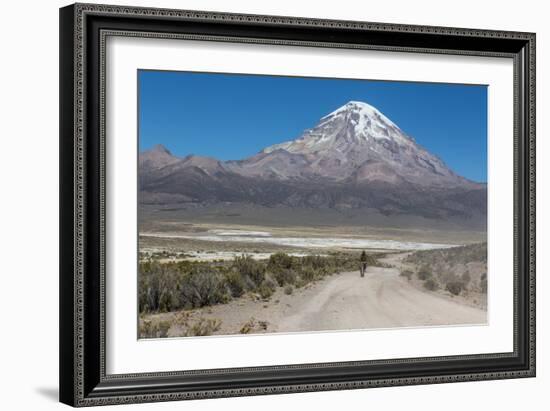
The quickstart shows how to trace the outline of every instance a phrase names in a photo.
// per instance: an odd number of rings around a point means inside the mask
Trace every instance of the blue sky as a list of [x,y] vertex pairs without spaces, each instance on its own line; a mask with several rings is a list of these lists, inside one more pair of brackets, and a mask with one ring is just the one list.
[[299,137],[303,130],[315,126],[320,118],[351,100],[364,101],[376,107],[425,148],[442,158],[449,167],[459,174],[475,181],[485,182],[487,178],[487,87],[482,85],[458,85],[431,83],[375,81],[200,73],[140,70],[138,74],[139,92],[139,128],[140,150],[146,150],[157,144],[164,144],[174,155],[183,156],[190,154],[214,157],[221,160],[240,159],[253,155],[267,146]]

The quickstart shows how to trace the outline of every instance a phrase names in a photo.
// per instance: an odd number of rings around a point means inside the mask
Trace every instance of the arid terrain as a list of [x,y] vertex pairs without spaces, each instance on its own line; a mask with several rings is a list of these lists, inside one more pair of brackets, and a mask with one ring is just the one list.
[[487,312],[476,304],[463,297],[447,293],[438,293],[423,289],[399,274],[403,261],[410,253],[395,253],[379,261],[387,267],[369,266],[364,277],[360,277],[359,271],[349,271],[332,275],[287,294],[282,287],[268,298],[247,295],[228,303],[192,310],[147,315],[142,317],[141,324],[163,324],[165,336],[174,337],[187,335],[189,327],[195,327],[209,334],[218,335],[260,333],[342,330],[475,324],[485,324],[487,319]]

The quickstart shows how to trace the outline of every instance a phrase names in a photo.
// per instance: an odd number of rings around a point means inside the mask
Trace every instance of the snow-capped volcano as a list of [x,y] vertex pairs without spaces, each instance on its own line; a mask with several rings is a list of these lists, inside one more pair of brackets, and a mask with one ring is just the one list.
[[184,158],[174,157],[162,146],[140,154],[140,174],[142,201],[165,204],[187,202],[206,204],[229,203],[243,203],[271,207],[277,206],[345,210],[363,210],[368,214],[420,216],[426,218],[467,218],[484,224],[486,213],[486,185],[470,181],[454,173],[442,160],[419,145],[396,124],[376,108],[364,102],[351,101],[319,119],[314,127],[305,131],[296,139],[270,146],[253,156],[242,160],[221,162],[215,159],[190,155]]
[[305,131],[299,138],[265,148],[261,153],[248,159],[230,164],[233,170],[242,174],[276,178],[306,179],[317,177],[340,181],[348,180],[359,181],[382,181],[395,183],[403,181],[425,186],[454,186],[469,185],[468,181],[452,172],[440,159],[420,146],[393,122],[376,108],[364,102],[351,101],[322,118],[316,126]]
[[331,148],[347,151],[353,144],[366,145],[373,140],[387,139],[392,140],[404,145],[410,144],[411,140],[389,119],[376,108],[366,103],[357,101],[351,101],[329,114],[321,118],[319,123],[312,129],[306,130],[302,136],[295,140],[285,142],[265,148],[263,152],[268,153],[278,149],[282,149],[294,153],[312,153]]

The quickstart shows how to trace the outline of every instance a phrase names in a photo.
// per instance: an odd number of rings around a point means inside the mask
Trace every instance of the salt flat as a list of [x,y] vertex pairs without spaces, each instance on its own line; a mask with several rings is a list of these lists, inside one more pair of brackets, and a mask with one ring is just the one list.
[[424,250],[450,248],[461,244],[447,244],[379,239],[340,237],[310,237],[288,236],[277,236],[265,231],[225,230],[210,230],[206,232],[196,233],[164,232],[142,232],[139,236],[146,237],[198,240],[216,242],[228,242],[273,244],[301,248],[330,249],[362,249],[405,250]]

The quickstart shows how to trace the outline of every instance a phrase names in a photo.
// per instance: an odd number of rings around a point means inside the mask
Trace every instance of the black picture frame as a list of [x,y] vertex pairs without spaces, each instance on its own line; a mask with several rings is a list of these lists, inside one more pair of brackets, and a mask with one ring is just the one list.
[[[535,34],[531,33],[282,17],[85,4],[76,4],[60,8],[60,401],[75,406],[82,406],[344,389],[527,377],[535,377]],[[105,370],[105,320],[104,277],[105,196],[104,103],[104,40],[108,35],[135,35],[147,37],[183,38],[187,36],[224,41],[366,49],[513,58],[514,65],[514,222],[514,278],[514,352],[461,356],[363,361],[359,358],[355,362],[294,365],[201,371],[187,370],[126,375],[106,375]]]

